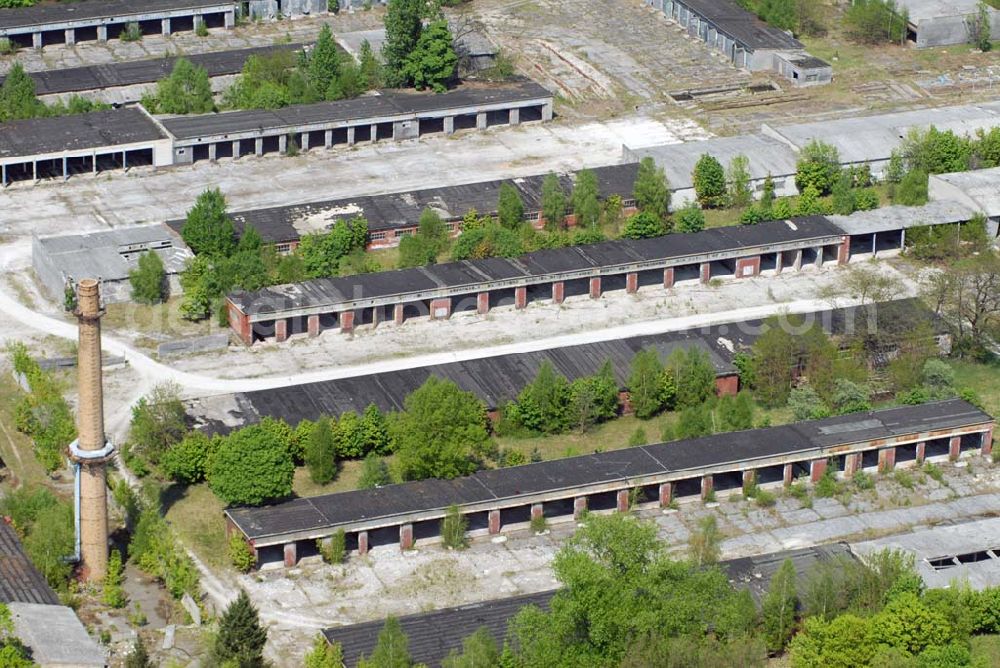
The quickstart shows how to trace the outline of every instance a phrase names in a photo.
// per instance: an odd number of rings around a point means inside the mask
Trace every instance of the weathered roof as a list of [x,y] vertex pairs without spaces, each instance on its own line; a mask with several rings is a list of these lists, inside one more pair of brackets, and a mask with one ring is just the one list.
[[36,26],[74,21],[85,21],[119,17],[124,18],[131,17],[141,14],[154,14],[179,10],[191,10],[226,6],[235,7],[234,2],[223,0],[86,0],[85,2],[67,3],[47,3],[26,7],[0,10],[0,30]]
[[[898,0],[897,5],[901,10],[906,9],[909,23],[919,27],[922,22],[929,22],[936,18],[951,17],[965,17],[976,14],[980,5],[980,0]],[[991,12],[997,11],[987,5],[987,9]]]
[[77,668],[102,668],[108,664],[104,651],[88,633],[72,609],[61,605],[42,605],[30,603],[12,603],[9,607],[12,614],[15,634],[30,650],[33,664],[49,668],[68,667]]
[[263,507],[227,509],[226,514],[245,535],[259,546],[280,542],[289,534],[321,534],[335,528],[363,523],[391,523],[414,513],[443,513],[448,506],[495,502],[517,503],[518,499],[530,495],[570,493],[583,486],[625,483],[638,478],[737,465],[744,462],[808,453],[828,452],[831,447],[992,422],[993,418],[964,400],[954,399],[915,406],[905,406],[760,429],[741,431],[578,456],[501,469],[483,470],[467,477],[445,480],[424,480],[287,501]]
[[675,0],[710,22],[719,30],[729,35],[751,51],[773,49],[802,49],[804,45],[787,33],[766,23],[750,12],[744,9],[731,0]]
[[4,521],[0,521],[0,602],[5,603],[19,602],[49,605],[59,605],[59,598],[27,556],[14,529]]
[[11,121],[0,123],[0,158],[25,157],[44,154],[92,149],[102,149],[135,143],[151,142],[165,138],[154,122],[136,108],[125,108],[91,112],[84,114]]
[[180,238],[163,225],[151,224],[80,234],[64,235],[39,238],[33,252],[42,252],[46,254],[51,265],[60,268],[66,276],[76,277],[97,276],[105,280],[118,280],[128,278],[129,272],[137,266],[139,257],[147,250],[154,250],[163,261],[167,274],[178,274],[193,255]]
[[954,173],[931,175],[929,179],[929,189],[933,198],[935,194],[935,182],[957,189],[961,195],[967,198],[967,203],[988,217],[1000,216],[1000,167],[994,168]]
[[854,235],[897,230],[929,225],[951,224],[970,220],[975,212],[962,204],[951,200],[936,200],[921,206],[910,206],[894,205],[866,211],[860,211],[847,215],[827,215],[828,219],[849,234]]

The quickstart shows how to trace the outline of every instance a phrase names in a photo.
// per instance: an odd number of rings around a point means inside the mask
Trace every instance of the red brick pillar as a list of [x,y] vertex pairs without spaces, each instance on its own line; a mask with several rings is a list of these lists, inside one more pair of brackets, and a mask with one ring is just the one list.
[[623,513],[628,512],[629,508],[629,501],[630,491],[626,489],[627,490],[618,490],[616,498],[616,505],[617,511]]
[[629,294],[635,294],[638,289],[638,276],[637,272],[626,273],[626,292]]
[[338,314],[341,332],[347,334],[352,333],[354,329],[354,323],[355,315],[353,311],[347,311]]
[[862,453],[850,453],[845,456],[845,476],[850,478],[861,469],[862,459]]
[[394,322],[397,326],[403,324],[405,317],[405,308],[403,304],[396,304],[394,307]]
[[320,320],[319,315],[314,314],[307,317],[307,331],[309,337],[317,337],[320,332]]
[[816,483],[821,479],[825,472],[827,467],[827,460],[823,459],[811,461],[810,468],[810,476],[811,482]]
[[531,505],[530,510],[530,517],[532,520],[536,520],[544,516],[544,509],[542,503],[536,503]]
[[446,319],[450,318],[451,312],[451,298],[440,298],[431,300],[430,303],[431,319]]
[[663,280],[663,286],[668,289],[673,287],[674,283],[674,267],[669,267],[664,269]]
[[248,346],[252,345],[253,341],[252,325],[249,320],[249,316],[241,312],[236,306],[229,302],[228,305],[228,318],[231,329],[235,332],[243,343]]
[[661,508],[666,508],[672,503],[673,497],[673,492],[672,483],[663,483],[659,485],[659,501]]
[[703,501],[707,501],[713,491],[713,484],[714,480],[712,475],[704,475],[701,480],[701,498]]
[[562,304],[564,300],[565,287],[564,282],[561,281],[552,283],[552,299],[553,303],[558,304]]
[[699,269],[701,283],[708,283],[711,278],[711,268],[710,263],[706,262],[702,262]]
[[280,343],[286,341],[288,337],[288,320],[283,318],[282,318],[275,321],[275,340]]
[[587,504],[588,498],[585,496],[581,496],[574,499],[574,519],[579,519],[582,515],[587,509]]
[[884,448],[879,450],[878,467],[880,473],[887,473],[893,470],[895,466],[896,448]]
[[955,461],[959,459],[960,455],[961,437],[959,436],[955,436],[950,439],[949,444],[949,458],[951,461]]
[[783,485],[786,487],[790,486],[794,481],[793,472],[793,464],[785,464],[783,470]]
[[599,299],[602,293],[601,281],[601,277],[594,277],[589,280],[589,294],[590,298],[595,299]]
[[526,308],[527,302],[527,288],[523,286],[519,287],[516,287],[514,291],[515,293],[515,309],[522,309]]
[[490,292],[482,292],[477,294],[477,313],[480,315],[484,315],[488,313],[490,309]]
[[850,236],[844,236],[841,243],[838,247],[837,263],[842,265],[848,263],[850,258]]
[[990,456],[992,452],[993,428],[991,426],[988,430],[982,433],[981,448],[981,454],[984,456]]
[[745,492],[751,489],[756,485],[757,473],[753,468],[742,472],[742,484],[744,492]]
[[294,567],[297,562],[297,546],[295,542],[285,543],[283,552],[284,564],[285,567]]
[[918,442],[916,445],[916,460],[917,466],[923,463],[925,459],[926,446],[926,442]]
[[754,256],[752,257],[737,259],[735,266],[735,273],[737,278],[754,277],[760,275],[760,270],[761,260],[760,256]]
[[359,555],[363,556],[367,554],[369,550],[369,536],[367,531],[359,531],[357,535],[358,551]]
[[400,550],[408,550],[413,548],[414,544],[413,529],[413,525],[409,523],[400,525],[399,529],[400,541]]
[[499,534],[501,530],[501,521],[500,510],[490,510],[488,514],[488,530],[490,535]]

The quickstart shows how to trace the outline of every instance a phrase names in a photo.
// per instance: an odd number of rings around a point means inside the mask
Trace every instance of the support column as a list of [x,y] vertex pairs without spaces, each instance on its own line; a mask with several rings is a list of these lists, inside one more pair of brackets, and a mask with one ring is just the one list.
[[489,534],[494,535],[501,533],[501,521],[500,510],[490,510],[488,514],[488,528]]
[[324,133],[324,148],[328,149],[332,147],[332,134],[333,134],[332,130],[326,130]]
[[107,42],[107,25],[98,25],[97,28],[97,41],[100,43]]
[[263,138],[259,137],[255,139],[255,156],[263,156]]
[[37,166],[37,161],[32,160],[32,165],[33,181],[36,182],[38,181]]
[[783,470],[783,486],[788,487],[793,483],[794,479],[793,474],[794,473],[792,464],[785,464]]
[[783,252],[779,251],[774,254],[776,255],[775,262],[775,274],[780,275],[782,271],[783,267]]
[[372,309],[372,324],[373,328],[377,328],[378,325],[382,322],[382,318],[384,314],[384,306],[373,306]]
[[801,271],[802,267],[802,259],[803,253],[801,249],[800,249],[795,252],[795,258],[793,264],[795,271]]
[[353,332],[354,326],[355,315],[353,311],[346,311],[338,314],[338,318],[340,327],[342,333],[348,334]]
[[663,278],[663,284],[664,288],[669,289],[673,287],[675,278],[674,275],[674,270],[673,266],[668,268],[664,269]]
[[601,277],[593,277],[589,279],[589,295],[591,299],[597,299],[601,297],[602,290],[601,289]]
[[992,452],[993,428],[991,427],[981,435],[981,455],[986,456],[990,456]]
[[553,116],[553,103],[547,103],[542,106],[542,121],[548,121],[552,120]]
[[358,551],[361,556],[366,555],[369,551],[369,536],[367,531],[359,531],[357,535]]
[[70,46],[75,45],[75,29],[67,29],[64,31],[65,45]]
[[217,146],[214,142],[208,145],[208,152],[209,160],[213,162],[217,161]]
[[949,461],[956,461],[959,459],[960,455],[961,437],[959,436],[955,436],[950,439],[949,444]]
[[92,172],[95,176],[97,173],[97,161],[98,157],[96,153],[94,153],[92,157]]
[[279,152],[284,155],[287,152],[288,136],[284,134],[279,136]]
[[430,302],[431,320],[442,319],[446,319],[450,318],[451,312],[452,302],[451,298],[441,298],[431,300]]
[[815,267],[820,270],[823,266],[824,260],[823,261],[824,251],[823,247],[816,248],[816,254]]
[[926,457],[926,442],[918,442],[916,445],[916,455],[915,460],[917,465],[921,465],[924,461]]
[[0,166],[0,184],[5,188],[7,185],[7,169],[5,164]]
[[756,486],[757,476],[757,471],[752,469],[742,471],[742,486],[744,493],[752,489]]
[[123,171],[127,171],[128,167],[127,162],[127,151],[123,151],[122,153],[122,157]]
[[479,112],[476,116],[476,128],[479,130],[483,130],[487,128],[487,112]]
[[290,543],[286,543],[283,547],[283,556],[284,566],[290,568],[295,566],[297,562],[297,545],[294,541]]
[[710,283],[711,275],[711,267],[709,262],[704,262],[700,264],[699,270],[700,282],[704,284]]
[[451,117],[445,117],[443,120],[443,127],[445,135],[450,135],[454,133],[454,123],[455,119],[452,115]]
[[165,18],[161,20],[161,31],[162,35],[167,36],[171,34],[171,18]]
[[195,31],[199,30],[204,23],[204,17],[198,13],[193,16],[193,26]]
[[587,509],[588,501],[588,496],[581,496],[574,498],[574,519],[579,519],[582,515]]
[[827,467],[827,459],[821,459],[819,460],[813,460],[810,465],[810,478],[811,482],[816,483],[821,479],[825,472]]
[[275,321],[275,340],[280,343],[286,341],[288,337],[287,332],[288,319],[282,318]]
[[519,125],[520,121],[519,110],[521,109],[515,108],[509,111],[509,124],[513,126]]
[[551,285],[552,292],[552,301],[556,304],[562,304],[564,301],[565,286],[563,281],[555,282]]
[[884,448],[879,450],[878,463],[878,469],[880,473],[887,473],[892,471],[895,466],[896,452],[896,448],[892,447],[893,448]]
[[852,453],[845,455],[845,477],[852,478],[862,467],[862,453]]
[[319,315],[316,314],[307,316],[307,328],[308,336],[313,338],[318,336],[320,332],[320,319]]
[[231,30],[235,25],[235,11],[228,11],[224,13],[224,27]]
[[63,177],[64,181],[68,180],[68,173],[67,158],[64,156],[62,159],[62,167]]
[[413,528],[412,524],[408,523],[406,524],[400,525],[399,531],[400,539],[400,550],[407,550],[412,549],[414,545]]
[[307,132],[302,132],[300,136],[301,136],[301,147],[300,147],[302,151],[308,151],[310,147],[310,134]]
[[630,503],[630,490],[618,490],[616,497],[616,508],[618,512],[625,513],[629,511]]
[[238,159],[240,156],[240,142],[241,141],[237,140],[232,142],[232,151],[233,159]]
[[838,264],[843,265],[848,263],[850,258],[850,236],[843,236],[841,243],[838,247],[838,255],[837,260]]
[[32,33],[33,48],[37,49],[41,49],[43,45],[42,32]]
[[378,141],[378,128],[377,124],[372,124],[370,127],[370,142],[374,144]]
[[701,499],[706,502],[713,492],[713,486],[714,480],[712,475],[704,475],[701,480]]
[[526,287],[523,286],[515,288],[515,309],[522,309],[526,308],[527,302],[527,291]]
[[355,127],[347,127],[347,142],[348,146],[353,146],[355,143]]
[[530,520],[537,520],[544,516],[544,509],[542,503],[536,503],[531,505],[530,512]]
[[627,294],[635,294],[638,289],[638,276],[637,272],[626,273],[626,290]]
[[673,488],[672,483],[663,483],[659,485],[659,503],[661,508],[665,508],[671,505],[673,498]]
[[397,326],[403,324],[404,320],[405,308],[403,304],[396,304],[394,307],[394,322]]

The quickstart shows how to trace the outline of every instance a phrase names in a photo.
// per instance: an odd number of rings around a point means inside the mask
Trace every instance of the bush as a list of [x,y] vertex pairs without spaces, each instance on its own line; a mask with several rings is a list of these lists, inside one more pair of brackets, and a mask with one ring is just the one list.
[[338,529],[335,533],[326,540],[322,539],[318,540],[318,550],[324,562],[330,564],[338,564],[343,563],[346,557],[346,535],[343,529]]
[[857,490],[866,491],[873,490],[875,487],[875,481],[873,477],[864,471],[858,471],[853,474],[852,481]]
[[874,44],[884,42],[902,42],[906,37],[906,20],[897,12],[896,3],[892,0],[856,0],[847,7],[844,16],[844,21],[849,36],[857,41]]
[[702,210],[696,203],[690,203],[675,213],[676,227],[677,231],[685,233],[696,232],[703,230],[705,226],[705,218]]
[[540,366],[537,374],[533,381],[520,392],[516,405],[516,419],[524,427],[536,433],[554,434],[564,432],[570,425],[571,392],[569,384],[565,377],[557,373],[549,361],[544,361]]
[[122,587],[123,572],[121,553],[117,550],[112,549],[110,553],[108,561],[107,570],[102,586],[102,602],[106,605],[112,608],[124,608],[127,602],[127,598]]
[[831,404],[835,413],[839,415],[858,412],[871,411],[870,394],[867,386],[857,384],[845,378],[837,378],[834,382],[834,389],[831,398]]
[[163,456],[161,462],[164,472],[170,479],[183,484],[194,484],[204,480],[210,465],[210,459],[213,451],[221,439],[217,438],[211,439],[201,432],[195,431],[185,436],[181,442],[170,447]]
[[927,203],[928,199],[928,176],[926,172],[915,170],[911,170],[905,174],[900,182],[893,190],[893,203],[908,206],[919,206]]
[[807,385],[791,389],[788,400],[788,405],[792,410],[793,416],[796,421],[818,419],[829,416],[829,411],[822,400],[813,388]]
[[454,549],[462,549],[466,547],[468,543],[466,532],[468,527],[468,520],[462,515],[458,506],[454,504],[448,507],[440,528],[443,544],[447,547]]
[[795,180],[796,187],[801,194],[810,186],[814,188],[820,196],[825,195],[831,192],[841,170],[839,152],[835,147],[819,140],[812,140],[802,149],[797,165]]
[[129,22],[122,30],[119,35],[120,39],[125,42],[132,42],[141,40],[143,36],[139,23],[135,22]]
[[754,497],[755,502],[758,506],[763,508],[772,507],[776,504],[776,496],[772,493],[765,490],[757,490],[757,491]]
[[260,425],[253,425],[230,434],[222,443],[212,459],[208,478],[210,487],[220,499],[229,504],[259,505],[265,502],[286,497],[291,493],[294,470],[294,464],[286,442],[282,442]]
[[234,533],[230,538],[228,544],[228,555],[230,562],[239,572],[246,573],[250,571],[256,563],[256,559],[253,550],[241,536]]
[[833,468],[828,461],[827,466],[815,487],[815,493],[818,498],[830,498],[835,496],[840,492],[840,487]]
[[702,206],[710,208],[722,206],[726,200],[726,173],[721,164],[715,157],[705,153],[698,160],[694,167],[692,178],[694,182],[694,190],[698,197],[698,201]]
[[540,514],[532,517],[530,521],[530,527],[531,531],[537,534],[545,531],[547,526],[547,522],[544,514]]
[[209,33],[207,26],[204,20],[200,20],[195,29],[196,36],[201,37],[208,37]]
[[188,555],[178,545],[168,525],[156,507],[147,507],[142,510],[129,544],[128,550],[129,558],[140,570],[161,581],[173,598],[180,599],[184,593],[196,594],[198,583],[197,570]]
[[324,484],[330,482],[336,474],[337,468],[335,453],[334,435],[330,426],[330,420],[325,417],[316,422],[310,433],[305,445],[304,460],[313,482],[317,484]]
[[651,417],[664,409],[673,405],[677,392],[677,386],[672,375],[666,372],[656,350],[652,348],[647,348],[638,352],[632,359],[630,375],[628,381],[629,401],[637,417],[643,419]]
[[665,234],[667,230],[662,219],[658,218],[652,213],[645,211],[641,211],[627,218],[621,234],[622,238],[631,239],[639,239],[656,237]]
[[391,478],[388,465],[385,460],[374,452],[370,452],[365,458],[362,465],[362,471],[358,481],[358,489],[372,489],[391,484]]
[[872,210],[878,208],[880,204],[880,200],[876,191],[870,188],[863,188],[855,191],[855,206],[858,211],[863,211]]
[[923,472],[940,484],[944,484],[944,478],[943,471],[935,464],[931,462],[925,462],[922,467]]
[[7,37],[2,37],[4,38],[0,38],[0,55],[11,55],[17,52],[17,44]]

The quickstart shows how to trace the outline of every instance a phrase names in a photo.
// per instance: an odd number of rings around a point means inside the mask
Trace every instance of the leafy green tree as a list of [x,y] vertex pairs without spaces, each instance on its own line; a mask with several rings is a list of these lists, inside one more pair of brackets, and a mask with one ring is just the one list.
[[154,387],[149,395],[140,399],[132,408],[132,416],[129,433],[128,450],[130,455],[140,455],[156,465],[164,453],[173,445],[180,442],[187,432],[186,413],[179,396],[179,387],[170,383],[164,383]]
[[383,77],[385,84],[391,87],[402,87],[411,83],[406,70],[406,65],[411,53],[415,51],[423,29],[422,21],[425,9],[424,3],[419,0],[390,0],[384,20],[385,38],[381,51],[384,66]]
[[442,668],[492,668],[499,665],[499,653],[496,641],[486,627],[480,627],[471,635],[463,639],[463,645],[461,654],[454,648],[442,662]]
[[324,24],[313,47],[309,53],[307,71],[309,83],[319,95],[325,97],[327,92],[340,76],[341,72],[341,58],[333,37],[329,24]]
[[15,62],[0,85],[0,122],[34,118],[45,114],[45,106],[37,99],[34,80],[25,72],[21,63]]
[[310,650],[306,655],[304,659],[304,668],[342,668],[344,664],[342,649],[339,643],[329,643],[322,634],[318,634],[314,641]]
[[207,70],[182,57],[176,60],[170,75],[158,82],[155,96],[143,97],[143,103],[153,113],[176,114],[204,114],[215,110],[213,95]]
[[392,482],[388,465],[385,460],[374,452],[370,452],[363,460],[361,474],[358,481],[358,489],[372,489],[388,485]]
[[795,184],[800,193],[804,192],[807,187],[812,186],[819,195],[825,195],[830,193],[841,170],[839,152],[835,147],[820,140],[812,140],[802,148],[797,165]]
[[899,148],[904,164],[909,171],[918,171],[927,174],[934,174],[965,171],[969,169],[973,154],[973,143],[968,137],[956,135],[952,130],[942,131],[933,126],[927,129],[912,128],[907,134]]
[[363,456],[366,451],[365,435],[360,417],[355,411],[346,411],[332,426],[336,455],[342,458],[358,458]]
[[569,384],[564,376],[556,372],[551,363],[547,360],[542,362],[534,380],[522,390],[518,397],[516,413],[519,422],[525,427],[533,431],[550,434],[560,433],[568,429],[570,418],[571,394]]
[[764,322],[764,331],[753,344],[753,362],[754,388],[757,398],[763,405],[773,407],[786,405],[791,388],[793,368],[796,360],[797,348],[795,341],[779,319],[771,318]]
[[707,352],[696,346],[692,346],[685,348],[676,348],[669,357],[666,366],[676,385],[676,404],[682,407],[699,405],[715,394],[715,386],[716,372]]
[[337,466],[335,456],[335,449],[334,436],[330,426],[330,419],[322,418],[315,423],[305,447],[304,459],[312,480],[315,484],[324,484],[330,482],[336,476]]
[[816,419],[827,417],[831,414],[822,399],[810,385],[802,385],[791,390],[787,403],[792,410],[794,419],[798,421]]
[[613,418],[617,414],[619,405],[619,388],[610,361],[606,361],[598,373],[590,377],[579,378],[569,385],[570,402],[569,413],[571,423],[581,431],[585,431],[591,426],[599,422]]
[[117,549],[113,549],[110,553],[108,561],[107,570],[102,585],[102,602],[106,605],[112,608],[123,608],[127,602],[127,598],[122,587],[123,575],[123,570],[121,554]]
[[420,217],[416,234],[404,237],[400,243],[400,267],[412,267],[432,264],[437,261],[437,256],[448,246],[448,230],[441,218],[436,212],[429,208],[425,208]]
[[255,505],[288,496],[291,492],[294,472],[294,463],[287,444],[259,425],[253,425],[231,433],[221,444],[212,458],[208,477],[209,485],[219,498],[228,504]]
[[226,211],[226,201],[219,188],[211,188],[199,195],[194,206],[188,211],[186,220],[181,230],[181,236],[194,253],[212,256],[226,256],[236,248],[232,222]]
[[517,232],[491,222],[481,227],[465,231],[457,238],[452,246],[451,259],[457,261],[468,259],[481,259],[491,257],[515,257],[523,253],[524,249],[521,238]]
[[750,429],[754,426],[753,418],[754,414],[753,403],[749,393],[741,390],[736,396],[722,396],[717,403],[717,414],[718,430],[723,432]]
[[[728,204],[735,207],[746,207],[752,205],[753,199],[751,184],[751,177],[748,158],[741,154],[733,157],[728,164],[726,176]],[[773,196],[773,179],[772,181],[772,198]]]
[[658,218],[652,213],[645,211],[640,211],[631,216],[627,219],[621,233],[622,238],[633,239],[652,238],[665,234],[667,230],[662,219]]
[[45,507],[39,510],[31,530],[23,540],[25,550],[33,564],[53,589],[64,589],[73,567],[64,559],[73,553],[75,540],[73,508],[71,504],[59,502]]
[[708,154],[703,154],[696,163],[692,177],[695,190],[699,203],[706,208],[712,208],[721,206],[725,203],[726,191],[726,177],[725,172],[721,164],[715,157]]
[[927,173],[919,170],[912,170],[905,173],[900,182],[892,192],[892,197],[893,203],[906,206],[919,206],[927,203],[928,199],[928,177]]
[[211,456],[217,446],[221,441],[221,437],[210,438],[200,431],[191,431],[180,442],[173,445],[162,455],[161,464],[164,472],[170,479],[183,484],[194,484],[203,481],[207,473]]
[[665,408],[672,406],[676,398],[676,386],[674,378],[666,372],[656,350],[652,348],[646,348],[636,353],[632,360],[630,375],[628,381],[629,401],[637,417],[643,419],[651,417]]
[[802,192],[796,203],[795,212],[796,216],[822,215],[830,212],[820,198],[818,190],[812,185],[808,185]]
[[359,71],[360,83],[364,89],[369,89],[378,88],[382,82],[381,64],[375,54],[369,41],[366,39],[361,42],[359,53]]
[[798,600],[796,589],[796,573],[794,565],[790,559],[785,559],[772,577],[766,594],[762,602],[762,624],[768,649],[774,652],[781,652],[794,634],[795,617]]
[[760,201],[760,205],[763,211],[769,212],[770,211],[775,199],[775,187],[773,178],[769,171],[765,179],[762,188],[762,193]]
[[139,303],[152,305],[163,302],[169,288],[167,281],[166,273],[161,257],[154,251],[150,250],[141,254],[135,269],[130,270],[129,275],[132,298]]
[[849,36],[856,41],[873,44],[885,42],[902,42],[906,39],[908,22],[906,9],[898,10],[895,0],[856,0],[845,10],[844,21]]
[[448,82],[454,78],[458,58],[453,47],[453,38],[446,20],[442,19],[432,22],[423,29],[414,49],[406,59],[404,71],[408,79],[412,81],[418,90],[429,88],[438,93],[446,92]]
[[358,663],[358,668],[410,668],[413,663],[409,653],[407,637],[403,631],[399,622],[394,616],[388,616],[383,627],[379,633],[376,645],[370,657],[362,657]]
[[845,414],[857,412],[863,412],[871,410],[870,393],[867,386],[857,384],[845,378],[837,378],[834,382],[834,388],[831,398],[831,404],[833,411],[837,414]]
[[868,620],[853,614],[843,614],[828,622],[821,617],[810,617],[804,620],[804,629],[792,639],[790,646],[791,665],[795,668],[852,668],[869,665],[876,649],[869,630]]
[[927,607],[915,593],[903,591],[889,600],[883,609],[870,619],[870,631],[874,642],[897,648],[907,654],[918,654],[927,647],[945,645],[953,639],[951,626],[941,614]]
[[354,252],[363,251],[366,246],[368,235],[368,222],[361,216],[348,221],[338,220],[329,231],[303,235],[295,251],[296,255],[301,258],[303,267],[310,278],[316,278],[334,276],[341,272],[342,263]]
[[849,215],[857,209],[856,192],[853,190],[851,177],[847,170],[842,170],[835,182],[831,191],[832,197],[833,212],[840,215]]
[[705,219],[704,214],[700,206],[694,202],[690,202],[676,212],[675,216],[676,222],[676,230],[683,233],[699,232],[703,230],[705,226]]
[[477,457],[484,454],[489,444],[485,406],[473,393],[463,391],[453,382],[430,376],[422,386],[407,396],[404,402],[405,409],[391,427],[397,447],[400,471],[404,480],[414,480],[428,478],[452,478],[473,473],[477,467]]
[[245,590],[241,589],[236,599],[228,605],[219,620],[219,630],[214,642],[213,657],[221,663],[231,662],[240,668],[256,668],[264,666],[263,651],[267,641],[267,631],[260,624],[258,612]]
[[654,160],[647,156],[640,161],[635,181],[633,194],[640,211],[651,215],[662,221],[666,220],[669,211],[670,197],[669,185],[663,169],[656,166]]
[[710,435],[714,433],[712,413],[708,406],[704,404],[682,407],[674,433],[675,438],[682,439],[695,438]]
[[757,11],[758,15],[768,23],[782,30],[793,31],[798,25],[798,14],[795,0],[760,0],[758,4]]
[[563,229],[565,225],[565,219],[567,212],[567,198],[558,178],[554,173],[550,173],[543,179],[541,198],[541,214],[545,221],[545,227],[549,230]]
[[582,228],[590,228],[596,226],[600,218],[601,211],[599,185],[595,173],[587,168],[577,172],[571,199],[576,225]]
[[519,193],[515,187],[509,182],[505,182],[501,184],[499,191],[497,211],[500,224],[506,229],[515,230],[521,227],[524,219],[524,206]]
[[391,450],[391,444],[389,436],[387,419],[375,404],[369,404],[362,414],[360,427],[363,437],[365,451],[385,454]]

